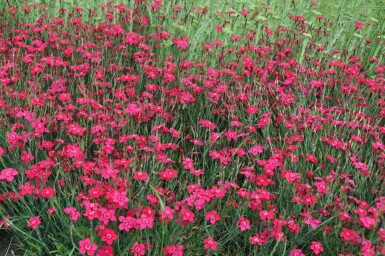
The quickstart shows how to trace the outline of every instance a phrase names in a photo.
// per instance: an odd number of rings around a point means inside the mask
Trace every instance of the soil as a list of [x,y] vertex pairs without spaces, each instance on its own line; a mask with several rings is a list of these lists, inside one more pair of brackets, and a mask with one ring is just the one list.
[[3,230],[0,230],[0,255],[3,256],[21,256],[22,254],[15,249],[16,245],[15,243],[16,241],[11,234]]

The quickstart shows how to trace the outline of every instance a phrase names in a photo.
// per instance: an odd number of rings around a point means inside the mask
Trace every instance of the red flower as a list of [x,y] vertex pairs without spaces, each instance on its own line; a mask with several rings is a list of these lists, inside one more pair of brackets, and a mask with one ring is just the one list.
[[217,246],[217,243],[213,238],[209,237],[207,238],[206,238],[203,240],[204,244],[204,248],[207,250],[216,250]]
[[129,44],[130,45],[139,45],[141,41],[142,40],[146,38],[144,38],[138,34],[134,32],[130,32],[128,33],[127,34],[125,39],[124,42]]
[[113,245],[112,244],[118,237],[114,230],[107,228],[105,228],[105,229],[99,232],[100,237],[101,235],[101,240],[109,245]]
[[251,13],[250,12],[250,11],[246,9],[244,9],[239,13],[244,16],[245,16]]
[[168,222],[170,220],[174,219],[174,215],[172,214],[176,211],[175,210],[167,206],[165,206],[164,209],[159,212],[160,213],[160,217],[158,218],[162,221],[164,221]]
[[354,230],[346,229],[348,228],[343,228],[343,229],[340,234],[340,235],[343,240],[344,241],[349,243],[350,242],[354,244],[356,242],[356,238],[357,236],[355,231]]
[[148,175],[146,172],[134,172],[133,179],[139,180],[142,181],[147,181],[149,176]]
[[102,245],[100,249],[98,251],[96,255],[97,256],[111,256],[115,255],[113,253],[113,247],[108,245]]
[[55,212],[56,212],[56,208],[51,208],[47,210],[47,212],[50,216],[51,215]]
[[362,22],[355,22],[354,24],[354,28],[358,30],[360,30],[364,27],[363,26]]
[[292,256],[306,256],[303,254],[301,249],[294,249],[292,250],[291,250],[289,255]]
[[181,213],[182,217],[184,223],[191,222],[191,223],[194,222],[194,218],[195,214],[187,208],[183,208],[180,213]]
[[[249,237],[249,239],[252,245],[253,244],[259,244],[257,245],[261,246],[265,243],[268,242],[269,239],[267,235],[267,232],[264,232],[260,233],[256,233],[255,236],[253,236]],[[266,231],[268,231],[267,229]]]
[[100,211],[98,220],[99,219],[102,223],[103,222],[104,225],[108,225],[109,221],[116,221],[115,210],[113,209],[102,208]]
[[164,247],[163,250],[163,254],[173,256],[183,256],[183,245],[169,245],[171,246]]
[[175,38],[174,37],[173,42],[179,49],[186,50],[187,50],[189,46],[188,47],[189,39],[185,36],[181,38]]
[[31,217],[28,222],[28,226],[32,228],[33,229],[37,229],[38,227],[41,223],[40,216],[34,216],[36,217]]
[[268,210],[264,210],[260,212],[259,211],[259,215],[262,220],[267,220],[265,219],[269,220],[273,219],[275,214],[274,210],[266,211]]
[[44,188],[41,192],[41,196],[44,198],[48,198],[46,199],[53,197],[55,194],[55,192],[52,187],[46,187],[48,188]]
[[175,170],[169,169],[171,168],[166,168],[166,170],[164,171],[159,171],[158,173],[160,176],[162,180],[168,181],[174,178],[177,178],[178,176],[177,171]]
[[324,251],[324,249],[321,243],[316,241],[312,241],[311,244],[310,248],[314,253],[315,254],[317,255]]
[[20,158],[23,162],[28,163],[34,160],[34,158],[29,152],[25,151],[24,152],[23,150],[22,155]]
[[253,154],[251,155],[255,156],[263,152],[264,150],[264,146],[262,145],[257,145],[253,147],[248,150],[248,153]]

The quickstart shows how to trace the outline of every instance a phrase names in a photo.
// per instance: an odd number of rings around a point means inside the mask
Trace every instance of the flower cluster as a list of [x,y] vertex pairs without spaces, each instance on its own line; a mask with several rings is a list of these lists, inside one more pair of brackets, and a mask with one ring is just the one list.
[[[0,228],[7,228],[30,243],[36,243],[35,234],[41,244],[32,249],[36,255],[46,255],[57,250],[91,256],[140,255],[265,255],[271,252],[281,255],[360,255],[371,256],[385,254],[385,199],[383,187],[385,176],[385,68],[380,26],[356,21],[350,28],[354,44],[348,49],[333,47],[331,31],[339,31],[338,25],[328,21],[315,10],[318,5],[313,3],[306,17],[296,14],[286,16],[288,26],[274,26],[267,6],[257,11],[246,4],[226,10],[196,6],[188,1],[182,6],[162,0],[136,1],[131,6],[108,3],[86,13],[77,5],[73,10],[60,9],[58,17],[46,14],[49,7],[37,4],[26,5],[21,8],[9,7],[1,13],[4,17],[0,34],[0,194]],[[376,35],[360,36],[369,28]],[[31,14],[40,14],[29,24]],[[26,21],[17,17],[22,11]],[[196,28],[196,37],[188,33]]]

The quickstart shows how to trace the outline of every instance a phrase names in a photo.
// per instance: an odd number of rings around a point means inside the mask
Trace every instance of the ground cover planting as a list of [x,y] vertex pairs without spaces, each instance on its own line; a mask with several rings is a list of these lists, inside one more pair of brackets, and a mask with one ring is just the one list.
[[[53,1],[9,1],[0,4],[0,206],[0,231],[12,238],[12,249],[26,255],[86,255],[90,256],[133,255],[288,255],[292,256],[311,255],[385,255],[385,141],[385,21],[381,1],[259,1],[185,1],[139,0],[123,2]],[[11,252],[7,245],[1,255]]]

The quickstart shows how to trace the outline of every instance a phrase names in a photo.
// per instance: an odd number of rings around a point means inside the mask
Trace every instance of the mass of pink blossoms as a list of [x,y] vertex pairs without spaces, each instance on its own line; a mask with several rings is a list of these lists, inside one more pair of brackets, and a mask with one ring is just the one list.
[[[25,249],[33,255],[48,255],[52,252],[97,256],[129,255],[316,255],[385,255],[385,86],[384,41],[379,24],[356,21],[348,23],[352,31],[366,36],[354,36],[355,47],[340,49],[331,44],[336,23],[327,20],[316,11],[317,3],[312,2],[306,15],[294,14],[287,17],[287,26],[274,26],[269,7],[249,8],[247,3],[223,11],[179,1],[135,0],[132,5],[107,3],[89,11],[77,6],[70,9],[60,8],[57,17],[50,15],[48,6],[27,3],[21,7],[7,6],[1,10],[0,52],[0,228],[9,230],[24,244],[36,244]],[[197,28],[196,37],[187,33]]]

